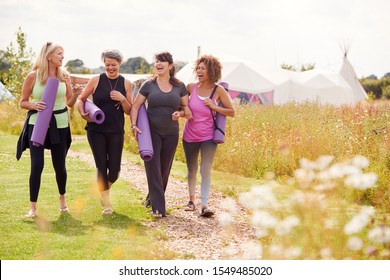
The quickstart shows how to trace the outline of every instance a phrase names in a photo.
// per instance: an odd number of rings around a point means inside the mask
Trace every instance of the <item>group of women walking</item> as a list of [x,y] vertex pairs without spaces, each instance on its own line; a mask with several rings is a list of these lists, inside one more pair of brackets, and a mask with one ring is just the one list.
[[[196,60],[194,72],[199,82],[186,85],[175,77],[176,70],[172,55],[168,52],[162,52],[155,55],[153,77],[144,82],[133,100],[132,94],[133,84],[119,73],[123,58],[120,52],[114,49],[104,51],[101,56],[106,71],[90,79],[85,87],[77,86],[72,87],[69,74],[62,68],[64,53],[62,46],[54,43],[45,43],[33,68],[24,81],[20,106],[28,111],[28,117],[18,144],[17,159],[26,148],[30,148],[31,170],[29,183],[30,191],[30,208],[25,217],[32,218],[37,215],[37,203],[44,163],[44,148],[50,149],[59,192],[59,210],[63,212],[70,211],[65,198],[67,175],[65,161],[71,140],[67,108],[76,104],[81,117],[86,120],[87,137],[95,162],[97,173],[97,183],[100,193],[100,202],[103,208],[102,215],[111,215],[113,211],[110,194],[113,185],[119,177],[124,141],[125,114],[130,116],[131,130],[136,140],[142,132],[137,126],[137,120],[141,106],[146,105],[153,150],[153,159],[144,162],[148,186],[148,192],[145,205],[152,208],[152,214],[156,217],[163,217],[167,215],[165,196],[176,149],[179,142],[179,118],[186,118],[182,138],[188,173],[188,183],[189,199],[183,210],[196,211],[195,195],[198,160],[200,154],[201,194],[200,216],[210,217],[215,214],[208,206],[211,181],[212,164],[218,145],[213,141],[214,125],[213,117],[217,114],[234,117],[234,109],[229,95],[225,89],[217,84],[221,80],[222,66],[218,59],[210,55],[204,55]],[[44,144],[38,147],[31,141],[31,135],[39,112],[45,109],[47,104],[41,100],[48,78],[57,78],[59,82],[52,117],[56,125],[49,128],[58,132],[59,139],[54,143],[48,132]],[[103,112],[105,117],[103,123],[94,122],[85,107],[88,98]]]

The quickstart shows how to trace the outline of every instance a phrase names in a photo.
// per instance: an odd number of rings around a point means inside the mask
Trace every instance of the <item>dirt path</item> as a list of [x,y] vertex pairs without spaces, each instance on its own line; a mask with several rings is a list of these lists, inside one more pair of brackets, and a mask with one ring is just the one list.
[[[221,205],[220,201],[224,201],[224,197],[219,193],[211,191],[209,203],[210,209],[216,210],[216,214],[211,218],[207,218],[199,217],[199,202],[196,203],[197,209],[195,212],[187,212],[183,210],[183,205],[187,203],[188,192],[186,183],[171,177],[167,187],[166,198],[167,209],[172,209],[166,218],[154,220],[146,225],[153,228],[160,228],[168,238],[160,241],[162,247],[176,252],[180,254],[180,259],[192,258],[199,260],[217,260],[234,258],[238,258],[241,253],[240,245],[246,241],[252,239],[253,234],[253,230],[246,221],[248,217],[245,209],[236,204],[238,214],[234,216],[234,223],[229,230],[223,229],[218,220],[227,212]],[[146,195],[147,191],[146,175],[143,167],[128,162],[123,159],[120,177],[130,183]],[[67,156],[75,157],[88,163],[94,165],[92,154],[81,153],[70,150]],[[196,197],[200,198],[198,186]],[[228,246],[229,250],[225,250]]]

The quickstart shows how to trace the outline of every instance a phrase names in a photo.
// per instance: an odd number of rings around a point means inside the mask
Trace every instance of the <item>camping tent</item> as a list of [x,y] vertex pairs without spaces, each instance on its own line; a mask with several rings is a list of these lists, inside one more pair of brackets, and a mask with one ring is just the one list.
[[13,100],[14,98],[14,97],[5,87],[0,80],[0,102],[4,100]]
[[341,68],[339,73],[351,87],[353,89],[354,93],[354,98],[357,102],[358,101],[364,100],[368,98],[368,96],[364,89],[360,83],[353,68],[351,64],[347,58],[347,50],[344,55],[343,62],[343,64]]
[[[229,83],[229,89],[235,91],[255,94],[259,94],[263,92],[268,92],[274,88],[274,84],[260,73],[256,69],[256,65],[248,62],[245,62],[239,59],[228,59],[222,60],[221,58],[222,70],[222,81]],[[194,63],[188,63],[177,73],[176,77],[186,84],[197,81],[193,72],[194,68]]]
[[345,55],[343,64],[339,73],[326,72],[321,70],[316,69],[303,72],[298,72],[276,69],[264,72],[271,81],[275,84],[274,93],[274,104],[284,104],[288,102],[317,102],[321,104],[344,105],[353,104],[366,99],[367,95],[358,80],[352,66]]

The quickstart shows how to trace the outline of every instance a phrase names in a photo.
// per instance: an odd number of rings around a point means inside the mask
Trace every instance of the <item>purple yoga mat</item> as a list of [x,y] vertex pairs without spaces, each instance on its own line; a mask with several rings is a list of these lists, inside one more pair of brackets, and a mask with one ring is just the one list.
[[105,119],[105,115],[103,111],[92,102],[91,100],[87,99],[86,100],[84,106],[84,110],[86,113],[87,111],[89,116],[95,123],[99,124],[103,123]]
[[[225,133],[226,131],[226,116],[217,112],[216,115],[216,122],[218,127]],[[214,131],[214,135],[213,139],[215,143],[220,144],[224,143],[224,140],[225,136],[222,132],[217,129]],[[218,103],[220,107],[224,107],[222,103]]]
[[32,133],[31,140],[34,146],[39,147],[44,144],[50,122],[53,111],[55,101],[59,85],[59,81],[57,78],[53,78],[49,77],[47,81],[43,94],[41,101],[46,102],[46,108],[43,110],[38,112],[36,121]]
[[137,137],[139,152],[141,157],[144,161],[148,161],[152,159],[154,154],[152,142],[151,137],[150,128],[147,115],[145,104],[142,104],[140,108],[139,108],[136,126],[137,126],[142,133],[138,133]]

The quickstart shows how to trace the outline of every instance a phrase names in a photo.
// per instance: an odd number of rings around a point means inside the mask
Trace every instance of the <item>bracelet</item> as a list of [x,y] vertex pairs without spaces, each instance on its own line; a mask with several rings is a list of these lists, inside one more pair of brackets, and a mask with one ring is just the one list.
[[132,129],[136,127],[136,124],[132,124],[131,126],[131,130]]

